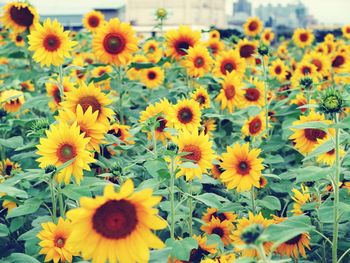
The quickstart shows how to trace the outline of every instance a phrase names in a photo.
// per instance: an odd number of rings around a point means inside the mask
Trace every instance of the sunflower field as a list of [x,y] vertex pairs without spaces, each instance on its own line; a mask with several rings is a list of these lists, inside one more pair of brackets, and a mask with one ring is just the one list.
[[106,21],[102,13],[95,11],[86,14],[83,19],[84,29],[77,32],[67,30],[56,20],[41,20],[35,7],[26,2],[8,2],[1,11],[0,58],[0,262],[9,263],[65,262],[122,263],[146,262],[161,263],[189,262],[194,263],[312,262],[333,263],[350,262],[350,158],[349,153],[350,129],[350,25],[342,27],[342,36],[327,35],[318,43],[312,30],[299,28],[295,30],[291,39],[280,39],[256,17],[248,19],[242,29],[244,35],[222,39],[218,30],[197,31],[186,25],[166,31],[163,26],[168,17],[167,9],[158,9],[155,14],[156,36],[148,38],[137,35],[131,25],[116,18]]

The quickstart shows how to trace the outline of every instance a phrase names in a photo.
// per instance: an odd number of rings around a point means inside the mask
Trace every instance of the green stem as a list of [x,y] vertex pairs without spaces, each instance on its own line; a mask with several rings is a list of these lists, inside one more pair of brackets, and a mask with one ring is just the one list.
[[256,212],[256,208],[255,195],[255,189],[253,186],[251,190],[251,194],[252,210],[253,214],[257,213]]
[[65,216],[65,211],[63,199],[63,194],[62,196],[61,189],[62,191],[61,186],[59,182],[57,189],[58,187],[58,200],[60,212],[60,216],[63,217]]
[[49,183],[51,195],[52,207],[52,219],[55,224],[57,221],[57,204],[55,196],[55,193],[54,176],[52,176]]
[[268,102],[268,95],[269,87],[267,81],[267,75],[265,62],[264,57],[263,55],[261,58],[262,59],[262,63],[264,75],[264,101],[265,107],[264,105],[265,113],[265,127],[266,125],[265,131],[265,133],[268,137],[269,133],[269,128],[268,111],[269,107]]
[[188,198],[189,212],[188,225],[189,223],[189,234],[191,238],[193,234],[192,222],[193,220],[192,213],[193,215],[193,206],[192,189],[192,184],[193,183],[189,182],[189,194]]
[[64,94],[63,79],[63,67],[61,64],[58,68],[59,74],[58,85],[60,93],[61,98],[63,98]]
[[[155,159],[159,158],[158,157],[157,145],[156,134],[156,129],[154,126],[152,129],[152,137],[153,147],[153,151]],[[156,123],[157,125],[157,122]]]
[[[339,152],[340,148],[339,143],[339,127],[336,126],[335,131],[335,152],[336,156],[335,165],[335,172],[333,190],[334,188],[334,209],[333,214],[334,212],[333,222],[334,226],[333,227],[333,238],[332,257],[332,261],[333,263],[337,263],[338,262],[337,258],[338,242],[338,236],[339,228],[338,219],[339,193],[340,169],[340,157]],[[337,112],[335,115],[335,124],[339,123],[338,122],[339,116]]]
[[120,123],[123,124],[124,124],[124,117],[123,110],[122,99],[124,91],[123,90],[122,72],[121,66],[120,68],[119,66],[117,69],[118,74],[119,92],[119,113]]
[[171,157],[170,172],[170,235],[171,239],[175,240],[175,204],[174,199],[175,173],[174,164],[175,162],[174,157]]
[[265,251],[262,243],[260,244],[257,246],[256,246],[258,253],[262,260],[262,262],[267,263],[269,263],[268,259],[267,259]]

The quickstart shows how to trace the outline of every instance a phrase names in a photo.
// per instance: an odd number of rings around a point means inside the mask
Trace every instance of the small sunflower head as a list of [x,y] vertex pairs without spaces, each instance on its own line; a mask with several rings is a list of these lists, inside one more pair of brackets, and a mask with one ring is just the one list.
[[55,174],[55,173],[57,170],[56,166],[52,165],[49,165],[44,168],[46,174]]
[[263,226],[262,226],[259,224],[252,224],[245,228],[241,235],[241,239],[247,244],[255,244],[257,240],[261,235],[264,230]]
[[305,77],[300,80],[300,84],[303,88],[308,89],[310,89],[312,87],[313,81],[310,77]]
[[258,52],[261,56],[265,56],[269,54],[269,47],[266,45],[262,43],[261,42],[258,48]]
[[321,101],[319,107],[322,112],[327,113],[340,113],[343,109],[345,105],[343,98],[340,92],[334,89],[327,89],[322,96]]
[[158,8],[156,12],[156,15],[157,19],[161,20],[165,20],[167,17],[168,13],[166,9],[164,8]]

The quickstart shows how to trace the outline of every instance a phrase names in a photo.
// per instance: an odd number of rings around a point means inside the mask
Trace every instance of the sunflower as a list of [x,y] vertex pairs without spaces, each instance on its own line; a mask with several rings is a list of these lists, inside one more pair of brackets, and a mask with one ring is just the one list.
[[[317,144],[319,139],[327,139],[331,137],[329,136],[334,136],[335,132],[333,128],[329,128],[325,130],[314,128],[310,128],[296,129],[290,128],[294,133],[288,138],[294,141],[294,146],[301,154],[306,155],[312,152]],[[308,116],[300,116],[300,120],[293,122],[292,126],[303,124],[315,122],[321,122],[327,125],[333,123],[329,120],[325,120],[325,115],[317,113],[312,110]]]
[[[336,152],[334,148],[317,156],[316,161],[317,163],[326,165],[331,166],[334,164],[336,157]],[[327,142],[327,139],[318,139],[318,145],[315,146],[315,149],[316,148]],[[342,157],[345,155],[345,151],[342,149],[340,149],[339,152],[339,156]]]
[[[196,177],[202,178],[202,174],[207,172],[207,170],[211,168],[214,157],[214,152],[212,148],[212,143],[209,139],[209,136],[203,133],[193,132],[195,131],[189,132],[185,130],[179,132],[178,137],[174,140],[178,147],[178,152],[184,154],[178,159],[179,166],[179,170],[175,177],[185,176],[187,181],[192,180]],[[183,163],[191,162],[197,167],[191,167],[187,168]]]
[[57,224],[52,222],[42,223],[41,225],[42,229],[37,236],[41,240],[38,245],[42,248],[38,254],[45,255],[45,262],[52,261],[55,263],[62,262],[72,262],[72,257],[78,254],[74,252],[74,248],[69,241],[69,238],[72,232],[72,226],[69,220],[65,220],[60,217]]
[[11,41],[12,40],[14,42],[16,46],[21,47],[25,46],[25,42],[24,37],[20,34],[22,33],[15,32],[15,31],[10,34]]
[[208,92],[204,87],[200,86],[191,94],[191,98],[199,103],[201,109],[210,108],[210,98]]
[[[251,258],[256,257],[258,256],[258,252],[254,249],[245,249],[243,250],[239,247],[245,245],[246,243],[243,237],[244,233],[246,229],[253,225],[257,225],[264,229],[268,228],[269,225],[273,224],[273,220],[268,219],[264,218],[262,214],[260,213],[256,215],[249,211],[248,218],[242,218],[237,220],[236,231],[235,229],[230,237],[234,246],[237,251],[242,251],[242,256]],[[265,252],[268,253],[271,247],[272,243],[270,242],[265,242],[263,244]]]
[[296,68],[291,78],[291,81],[292,87],[296,88],[300,87],[300,81],[304,78],[308,78],[312,79],[312,84],[316,84],[320,81],[321,77],[321,76],[317,70],[317,67],[313,64],[309,62],[305,61],[300,61],[302,62],[298,63]]
[[220,39],[210,38],[206,43],[207,48],[211,51],[211,53],[215,56],[221,53],[224,49],[224,44]]
[[260,179],[259,184],[260,182],[260,188],[265,188],[268,183],[267,179],[263,176],[261,176]]
[[344,37],[348,39],[350,39],[350,25],[348,24],[349,25],[344,25],[342,28],[342,32]]
[[97,121],[107,126],[109,125],[109,119],[111,119],[113,115],[113,110],[107,107],[112,103],[107,94],[102,93],[100,89],[96,87],[92,82],[88,86],[82,81],[79,88],[75,88],[65,93],[65,101],[61,102],[61,106],[66,108],[76,113],[77,105],[81,104],[84,114],[91,105],[93,113],[98,110],[98,116]]
[[79,83],[86,80],[88,73],[87,75],[87,70],[85,69],[86,63],[84,60],[85,59],[81,56],[79,55],[75,57],[72,62],[72,65],[77,66],[77,68],[74,68],[71,72],[72,77]]
[[5,90],[1,92],[0,97],[0,107],[2,107],[7,113],[15,112],[19,111],[19,110],[24,103],[25,101],[25,99],[22,91],[14,90],[15,89],[11,89],[9,90]]
[[243,88],[243,99],[241,102],[241,106],[243,107],[256,106],[260,107],[264,107],[265,103],[264,97],[265,87],[264,82],[256,79],[251,79],[249,83],[249,87]]
[[205,235],[201,236],[199,236],[193,235],[193,239],[195,239],[198,243],[198,247],[194,249],[192,249],[190,255],[189,262],[202,262],[201,259],[206,256],[210,254],[214,254],[218,251],[217,250],[216,248],[217,244],[207,244],[207,238]]
[[6,200],[3,200],[2,205],[3,208],[8,210],[7,211],[7,212],[11,212],[13,209],[17,207],[17,203],[9,200],[4,199]]
[[275,36],[274,32],[269,28],[268,28],[264,30],[261,36],[261,41],[266,45],[270,45],[273,40]]
[[328,55],[321,54],[318,52],[312,51],[304,56],[303,61],[307,61],[316,66],[316,68],[317,72],[323,76],[328,76],[329,72],[331,68],[331,62]]
[[[132,67],[127,71],[127,75],[130,80],[140,80],[141,78],[140,73],[142,70],[142,69],[134,67]],[[133,63],[140,63],[147,62],[148,60],[144,55],[136,54],[132,59],[130,62]]]
[[202,125],[203,131],[206,136],[208,134],[210,136],[211,136],[213,131],[215,131],[217,126],[216,127],[216,123],[215,119],[204,119]]
[[[121,141],[126,144],[134,144],[134,142],[132,139],[132,135],[130,132],[130,126],[126,125],[118,124],[120,123],[116,123],[111,125],[108,131],[108,134],[111,134],[118,138]],[[113,144],[113,146],[117,146],[117,144]]]
[[225,51],[220,53],[217,58],[213,72],[216,76],[223,77],[227,75],[228,74],[232,73],[238,76],[243,77],[244,73],[245,73],[246,65],[245,60],[240,57],[239,53],[233,50],[228,50],[230,51]]
[[[308,104],[307,99],[304,95],[303,93],[298,93],[296,96],[296,98],[290,100],[290,104],[293,104],[299,106],[297,107],[301,107],[300,109],[300,110],[303,114],[307,109],[302,107],[303,106]],[[316,101],[310,97],[309,104],[316,104]]]
[[231,213],[233,212],[219,212],[217,208],[207,208],[207,209],[206,213],[203,214],[202,219],[205,223],[209,223],[213,218],[218,218],[221,222],[225,220],[227,220],[233,222],[236,220],[237,216],[238,215]]
[[13,162],[9,159],[8,158],[4,160],[1,160],[0,163],[0,184],[1,182],[1,177],[6,178],[10,177],[15,173],[19,171],[21,171],[20,165],[17,163]]
[[304,212],[302,206],[311,201],[311,196],[310,196],[308,187],[301,185],[301,191],[300,191],[297,189],[293,188],[292,190],[293,194],[292,199],[294,200],[293,207],[292,211],[293,215],[300,215],[304,214]]
[[19,85],[21,88],[21,90],[22,92],[29,91],[31,92],[35,90],[35,88],[33,84],[32,85],[31,81],[28,80],[28,81],[21,82]]
[[37,62],[42,66],[49,66],[51,65],[58,66],[63,64],[66,56],[67,58],[71,57],[70,53],[76,43],[75,41],[71,41],[69,37],[69,31],[65,31],[62,25],[55,19],[52,23],[49,18],[44,21],[43,26],[39,23],[35,24],[35,29],[33,29],[28,37],[29,50],[34,52],[33,59]]
[[258,188],[260,187],[259,181],[261,176],[261,172],[264,168],[263,164],[262,166],[263,159],[258,157],[261,151],[260,149],[253,149],[249,150],[249,143],[241,145],[238,142],[231,147],[227,147],[227,152],[222,154],[222,160],[221,167],[226,170],[221,174],[220,178],[223,183],[225,183],[228,189],[232,189],[234,188],[239,192],[248,191],[254,186]]
[[281,82],[287,81],[286,80],[286,79],[288,68],[285,64],[281,59],[277,59],[272,62],[269,68],[269,72],[271,77],[275,78]]
[[132,55],[137,49],[137,39],[134,31],[130,25],[126,23],[120,22],[118,18],[113,18],[107,23],[101,27],[98,31],[93,37],[92,47],[97,58],[103,63],[121,65],[126,65],[130,59]]
[[196,130],[200,127],[201,117],[201,113],[200,106],[197,102],[192,99],[191,100],[187,99],[182,99],[182,100],[177,103],[177,104],[173,106],[169,112],[169,119],[174,127],[177,129],[181,130],[186,129],[190,131],[191,130]]
[[263,25],[261,20],[257,17],[251,17],[244,23],[243,27],[245,35],[253,37],[257,36],[262,30],[263,29]]
[[211,30],[209,33],[209,38],[212,39],[220,39],[220,32],[217,30]]
[[89,12],[83,16],[83,24],[85,28],[91,32],[95,33],[102,27],[105,22],[103,13],[94,10],[94,11]]
[[345,52],[341,52],[337,51],[332,57],[331,65],[335,73],[343,73],[345,69],[347,69],[349,68],[349,64],[350,62],[348,54]]
[[84,138],[91,138],[86,147],[89,150],[94,150],[99,152],[100,148],[100,144],[104,142],[104,135],[107,131],[106,126],[105,126],[97,122],[98,113],[96,110],[93,114],[91,105],[84,113],[80,104],[78,104],[75,112],[65,109],[59,111],[59,115],[55,118],[60,121],[67,123],[70,125],[76,122],[79,126],[81,134],[84,133]]
[[230,235],[234,227],[232,222],[228,220],[226,220],[222,221],[218,218],[215,217],[211,219],[211,221],[201,226],[201,230],[205,232],[209,235],[215,234],[219,236],[225,246],[230,245],[231,241]]
[[73,175],[79,184],[83,176],[83,170],[90,171],[89,163],[96,161],[91,156],[90,152],[85,149],[90,140],[89,138],[84,138],[84,134],[80,134],[80,127],[75,123],[69,126],[65,123],[61,122],[51,126],[51,129],[46,131],[47,138],[41,138],[40,143],[37,147],[38,149],[37,154],[41,156],[37,160],[41,169],[51,165],[59,166],[73,159],[71,163],[56,174],[56,179],[58,183],[64,182],[65,184],[69,184],[71,176]]
[[240,107],[243,99],[244,90],[243,92],[242,85],[243,85],[241,79],[235,73],[231,73],[224,77],[224,78],[221,82],[221,87],[219,95],[217,96],[215,100],[220,102],[221,104],[221,108],[223,111],[226,107],[231,114],[233,112],[235,107]]
[[194,46],[199,42],[201,35],[199,31],[193,31],[190,27],[181,25],[177,30],[169,30],[165,35],[167,50],[168,55],[178,60],[179,59],[186,55],[189,48]]
[[159,67],[153,67],[151,68],[145,69],[141,71],[141,81],[147,88],[152,89],[156,88],[162,85],[164,81],[164,70]]
[[215,161],[213,162],[212,166],[211,171],[210,171],[213,178],[218,179],[219,179],[221,175],[225,170],[221,167],[221,163],[222,161],[220,157],[217,157]]
[[295,30],[292,37],[294,44],[298,47],[303,48],[311,45],[314,40],[314,35],[312,31],[308,29],[302,29],[300,28]]
[[207,48],[201,45],[196,45],[193,47],[189,47],[188,52],[188,53],[184,62],[184,65],[187,70],[187,74],[192,77],[201,77],[206,73],[208,73],[211,68],[213,63],[213,59],[211,57]]
[[[54,111],[55,110],[58,108],[62,100],[61,94],[58,86],[57,81],[56,81],[52,79],[48,79],[50,80],[45,83],[47,95],[51,100],[49,103],[49,105],[50,109]],[[63,80],[63,90],[64,94],[74,89],[74,85],[70,80],[68,77],[64,77]]]
[[164,243],[150,231],[164,229],[167,224],[165,220],[158,216],[158,210],[152,207],[161,202],[161,197],[153,196],[153,190],[149,188],[134,193],[134,184],[129,178],[120,188],[118,194],[114,190],[114,185],[110,184],[105,187],[103,196],[98,196],[95,198],[82,197],[80,200],[80,207],[67,212],[67,218],[72,221],[73,231],[71,235],[70,240],[74,246],[81,254],[84,260],[92,259],[92,263],[108,261],[113,262],[129,263],[138,262],[148,262],[150,254],[149,248],[164,248]]
[[241,39],[237,44],[236,49],[238,52],[241,58],[245,59],[248,63],[254,63],[255,61],[255,55],[257,50],[258,44],[258,42],[256,41],[250,41],[246,39]]
[[[158,125],[155,129],[155,136],[157,140],[161,140],[163,142],[167,141],[165,140],[171,138],[171,134],[167,131],[163,130],[168,127],[169,127],[169,122],[168,115],[171,108],[171,105],[167,99],[163,99],[163,100],[152,105],[152,104],[148,106],[145,110],[141,112],[139,121],[142,123],[147,121],[151,118],[157,116],[157,119]],[[148,134],[148,139],[152,139],[152,134],[150,131]]]
[[242,128],[242,131],[243,135],[247,136],[251,136],[256,137],[260,136],[265,132],[266,128],[265,114],[266,113],[262,112],[261,113],[255,116],[251,116],[250,118],[246,120]]
[[145,43],[143,46],[143,50],[145,54],[150,61],[151,62],[156,63],[160,60],[163,55],[163,51],[162,50],[159,46],[158,42],[155,40],[151,39],[146,42]]
[[37,13],[36,9],[27,3],[21,2],[11,2],[6,4],[3,8],[3,14],[1,18],[1,21],[5,28],[11,28],[17,32],[23,32],[28,29],[32,30],[34,26],[39,20],[39,16]]
[[286,42],[282,42],[278,47],[277,50],[277,54],[279,58],[283,59],[287,59],[289,57],[288,50],[288,44]]
[[99,66],[94,68],[91,72],[91,76],[94,78],[103,78],[103,80],[98,81],[94,81],[96,87],[100,88],[102,90],[109,90],[111,89],[110,84],[111,80],[109,76],[105,76],[107,77],[105,79],[103,76],[106,74],[109,74],[113,72],[113,68],[111,66],[107,65],[108,66]]

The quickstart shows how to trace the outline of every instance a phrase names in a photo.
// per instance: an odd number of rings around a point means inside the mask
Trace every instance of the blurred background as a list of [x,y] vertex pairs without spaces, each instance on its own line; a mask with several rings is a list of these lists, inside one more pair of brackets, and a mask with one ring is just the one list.
[[[37,8],[42,19],[49,17],[58,19],[66,28],[78,29],[82,28],[82,16],[90,10],[98,10],[104,13],[106,18],[117,17],[132,24],[137,32],[144,34],[155,33],[155,10],[161,7],[166,8],[169,14],[164,29],[174,28],[181,24],[187,24],[199,29],[208,29],[212,27],[224,30],[241,30],[242,24],[251,16],[258,16],[264,23],[266,27],[271,27],[278,35],[287,35],[296,27],[308,27],[320,31],[337,31],[343,24],[350,24],[350,0],[56,0],[31,0],[30,2]],[[0,0],[0,6],[4,4],[10,0]]]

